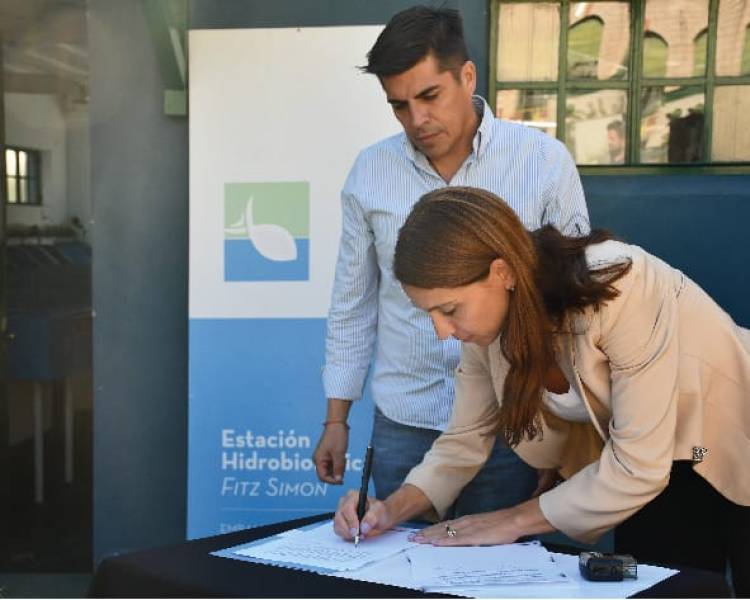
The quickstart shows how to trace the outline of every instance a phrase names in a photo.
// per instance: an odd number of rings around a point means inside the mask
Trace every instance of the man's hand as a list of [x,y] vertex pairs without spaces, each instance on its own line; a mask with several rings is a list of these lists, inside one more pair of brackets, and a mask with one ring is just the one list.
[[317,475],[322,482],[338,485],[342,484],[345,467],[345,455],[348,447],[349,431],[348,426],[343,422],[335,422],[326,425],[313,455],[313,460],[316,466]]

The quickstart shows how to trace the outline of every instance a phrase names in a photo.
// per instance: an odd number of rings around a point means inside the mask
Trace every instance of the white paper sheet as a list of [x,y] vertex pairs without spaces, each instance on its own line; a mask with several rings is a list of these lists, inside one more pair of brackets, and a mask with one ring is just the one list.
[[[449,591],[444,588],[438,590],[452,595],[476,598],[627,598],[658,583],[676,573],[677,571],[660,567],[638,564],[638,579],[619,582],[592,582],[584,580],[580,575],[577,555],[551,553],[552,557],[567,578],[567,582],[559,584],[525,584],[509,586],[487,586],[480,588],[454,588]],[[412,579],[411,566],[404,552],[377,563],[354,571],[331,574],[333,576],[347,579],[366,581],[417,590],[423,588]]]
[[[341,539],[333,533],[332,522],[328,521],[313,529],[288,531],[262,544],[227,550],[225,555],[233,555],[242,560],[260,559],[316,571],[324,575],[383,584],[416,590],[425,589],[424,581],[415,581],[407,554],[414,551],[416,546],[407,539],[412,529],[395,530],[377,538],[367,539],[355,550],[352,543]],[[555,562],[555,569],[565,575],[564,583],[527,583],[477,586],[465,584],[461,587],[439,587],[431,589],[457,596],[477,598],[625,598],[644,590],[675,574],[676,570],[642,564],[638,564],[638,579],[619,582],[590,582],[583,579],[579,571],[577,555],[549,553]],[[472,550],[490,555],[499,547],[479,547]],[[447,550],[420,544],[419,550],[425,552]]]
[[[593,582],[585,580],[580,574],[577,555],[550,553],[560,569],[567,577],[567,584],[527,584],[512,586],[493,586],[452,588],[449,593],[463,596],[477,598],[626,598],[646,589],[675,574],[676,570],[648,565],[638,564],[638,578],[634,580],[624,580],[620,582]],[[446,591],[445,587],[438,591]]]
[[342,539],[334,533],[332,523],[328,521],[315,528],[300,530],[292,530],[284,535],[272,538],[268,542],[235,551],[238,555],[280,563],[286,563],[303,568],[318,568],[339,571],[358,569],[370,563],[382,560],[416,545],[406,538],[415,530],[406,528],[397,528],[376,537],[366,539],[355,548],[354,543]]
[[550,553],[538,542],[531,542],[489,547],[436,547],[423,545],[409,550],[406,555],[411,564],[413,581],[425,589],[432,589],[436,591],[450,591],[446,588],[460,588],[528,584],[567,584],[567,578],[552,559]]

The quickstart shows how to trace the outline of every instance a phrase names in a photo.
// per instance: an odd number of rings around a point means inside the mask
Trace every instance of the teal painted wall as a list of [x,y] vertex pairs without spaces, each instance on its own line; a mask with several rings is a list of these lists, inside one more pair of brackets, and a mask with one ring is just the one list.
[[582,178],[593,226],[608,228],[627,241],[640,245],[683,271],[698,283],[743,326],[750,327],[750,280],[749,271],[750,248],[747,225],[750,220],[750,175],[734,175],[680,174],[675,175],[603,176],[586,176]]

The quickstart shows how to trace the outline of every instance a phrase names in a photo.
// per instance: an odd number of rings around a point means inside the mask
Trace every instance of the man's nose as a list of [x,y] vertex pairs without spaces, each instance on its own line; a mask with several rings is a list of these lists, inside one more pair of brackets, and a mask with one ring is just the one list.
[[441,340],[447,339],[455,333],[455,328],[450,319],[445,316],[432,315],[433,324],[437,337]]
[[424,125],[429,121],[429,112],[425,107],[417,105],[412,107],[411,114],[412,120],[412,124],[415,129],[418,129]]

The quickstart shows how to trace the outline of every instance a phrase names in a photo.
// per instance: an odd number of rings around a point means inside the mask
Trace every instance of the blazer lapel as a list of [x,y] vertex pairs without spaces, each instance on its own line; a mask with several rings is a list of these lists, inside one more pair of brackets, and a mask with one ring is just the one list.
[[560,334],[558,337],[558,346],[560,363],[559,365],[570,385],[573,386],[574,391],[583,400],[592,423],[597,432],[605,443],[609,437],[607,433],[605,409],[598,400],[594,398],[579,376],[576,365],[576,352],[574,342],[574,336],[570,334]]

